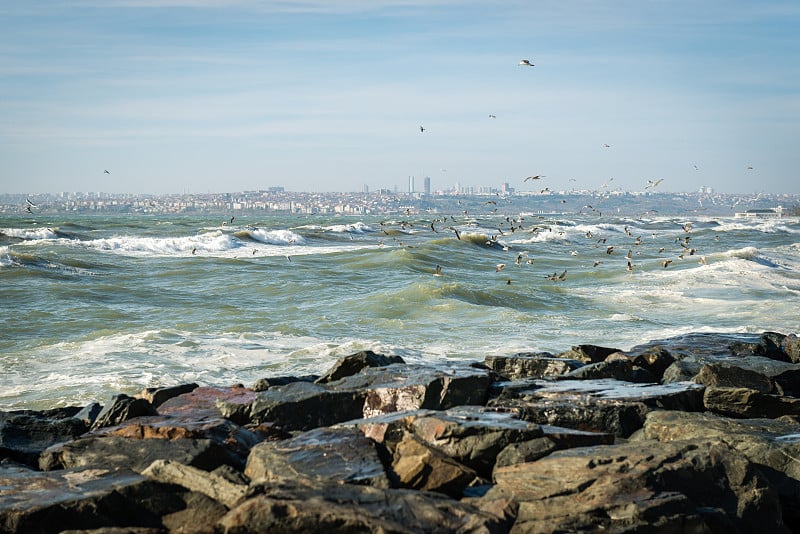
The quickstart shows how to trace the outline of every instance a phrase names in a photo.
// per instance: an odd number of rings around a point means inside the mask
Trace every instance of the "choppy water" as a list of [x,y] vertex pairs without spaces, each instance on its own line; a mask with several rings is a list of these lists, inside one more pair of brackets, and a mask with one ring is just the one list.
[[549,218],[527,216],[513,233],[506,217],[450,218],[430,224],[439,214],[419,214],[396,219],[324,217],[240,218],[223,226],[219,218],[117,216],[113,217],[0,218],[0,409],[41,408],[105,400],[110,394],[192,381],[208,385],[251,384],[258,378],[278,374],[321,373],[339,357],[366,348],[414,361],[438,359],[483,359],[485,355],[537,350],[559,352],[581,342],[626,349],[646,341],[694,331],[745,332],[800,331],[800,222],[796,219],[764,220],[670,217],[631,219],[577,215]]

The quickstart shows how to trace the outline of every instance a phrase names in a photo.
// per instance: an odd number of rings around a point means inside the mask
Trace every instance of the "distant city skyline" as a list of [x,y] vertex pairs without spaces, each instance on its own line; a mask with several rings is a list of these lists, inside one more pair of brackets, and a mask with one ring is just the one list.
[[[0,194],[84,191],[155,194],[257,190],[279,185],[291,191],[325,192],[394,189],[425,189],[500,187],[505,183],[518,191],[614,189],[637,192],[658,181],[657,191],[687,192],[707,186],[721,193],[799,193],[800,139],[800,4],[790,0],[674,2],[490,2],[483,0],[347,0],[342,2],[257,0],[45,0],[41,2],[5,2],[0,7]],[[530,175],[544,175],[541,180],[524,181]],[[519,65],[524,58],[536,66]]]

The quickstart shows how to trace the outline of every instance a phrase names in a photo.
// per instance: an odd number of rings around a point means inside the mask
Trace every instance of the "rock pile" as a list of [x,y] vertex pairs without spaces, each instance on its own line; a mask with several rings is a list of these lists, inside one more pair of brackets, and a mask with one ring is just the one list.
[[133,397],[120,394],[99,405],[39,411],[0,412],[0,532],[376,532],[387,533],[452,532],[788,532],[800,530],[800,344],[796,335],[768,334],[693,334],[644,344],[627,351],[582,344],[561,354],[535,353],[487,357],[484,362],[419,365],[365,351],[342,359],[323,377],[266,377],[251,387],[199,387],[194,384],[144,391]]

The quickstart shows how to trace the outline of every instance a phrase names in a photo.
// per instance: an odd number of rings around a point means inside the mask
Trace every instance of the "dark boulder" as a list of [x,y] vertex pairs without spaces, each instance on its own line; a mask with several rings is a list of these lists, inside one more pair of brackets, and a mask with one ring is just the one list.
[[42,451],[55,444],[73,439],[88,431],[88,424],[84,421],[73,416],[81,412],[79,407],[72,410],[64,410],[40,412],[32,411],[0,412],[0,460],[6,458],[34,467],[38,467],[38,458]]
[[245,475],[255,482],[283,478],[288,476],[330,480],[347,483],[372,485],[378,487],[389,487],[389,482],[375,442],[367,437],[356,427],[332,427],[311,430],[300,434],[290,439],[263,443],[254,447],[250,453],[245,471]]
[[685,442],[670,443],[636,442],[598,447],[587,447],[554,452],[538,461],[505,466],[495,470],[495,485],[478,501],[485,510],[505,510],[515,522],[514,532],[587,532],[591,531],[632,532],[657,531],[661,532],[754,531],[789,532],[783,523],[778,497],[761,473],[741,454],[721,442]]
[[152,415],[157,415],[158,413],[152,405],[146,400],[141,398],[134,398],[124,394],[120,394],[112,397],[108,403],[103,408],[92,425],[92,429],[117,425],[125,421],[136,417]]
[[548,352],[541,352],[537,353],[521,353],[511,356],[486,356],[485,364],[502,378],[508,380],[514,380],[524,378],[543,378],[563,375],[580,367],[585,363],[574,359],[559,358]]
[[507,532],[507,526],[496,517],[467,504],[437,493],[398,489],[387,489],[315,480],[311,482],[303,478],[278,480],[254,486],[248,499],[232,510],[216,524],[216,532],[223,534],[231,534],[243,532],[301,532],[313,534],[330,534],[334,532],[368,532],[394,534],[474,532],[491,534]]
[[199,386],[193,383],[174,386],[153,388],[147,388],[141,391],[137,396],[146,400],[155,408],[157,408],[166,401],[174,397],[191,392]]
[[340,358],[328,372],[316,380],[317,383],[326,383],[338,380],[358,373],[364,369],[370,367],[382,367],[394,364],[401,364],[405,363],[401,356],[388,356],[377,354],[368,350]]

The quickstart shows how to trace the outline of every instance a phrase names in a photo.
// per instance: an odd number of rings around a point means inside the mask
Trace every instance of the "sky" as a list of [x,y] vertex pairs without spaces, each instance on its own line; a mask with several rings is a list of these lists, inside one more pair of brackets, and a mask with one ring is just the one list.
[[[606,182],[618,190],[642,191],[651,180],[663,179],[656,190],[686,192],[705,186],[722,193],[800,193],[800,3],[795,0],[491,0],[47,0],[32,2],[0,0],[0,193],[106,192],[111,193],[197,193],[246,191],[281,186],[290,191],[407,190],[412,175],[418,191],[427,175],[434,191],[463,186],[499,188],[504,181],[518,190],[598,189]],[[530,175],[545,175],[541,180],[523,181]],[[536,66],[518,65],[527,58]]]

